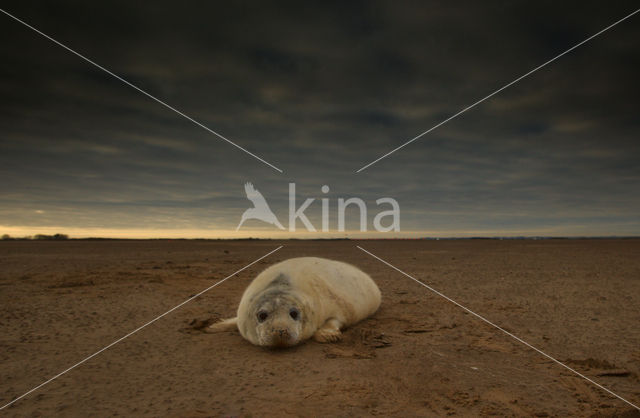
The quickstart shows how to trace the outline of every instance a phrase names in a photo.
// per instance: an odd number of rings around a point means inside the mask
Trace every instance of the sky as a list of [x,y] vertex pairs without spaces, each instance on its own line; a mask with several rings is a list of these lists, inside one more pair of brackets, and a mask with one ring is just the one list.
[[[76,237],[256,237],[583,236],[640,235],[640,13],[632,17],[361,172],[355,171],[637,9],[637,2],[374,2],[83,2],[4,1],[2,8],[282,170],[279,172],[163,106],[0,12],[0,233],[15,236],[60,232]],[[252,206],[244,192],[244,183],[252,182],[287,228],[289,184],[295,182],[298,205],[307,198],[316,199],[305,213],[320,230],[321,198],[328,199],[330,231],[310,233],[298,222],[296,232],[283,231],[258,220],[249,220],[236,233],[243,211]],[[382,197],[394,198],[400,206],[400,232],[373,233],[373,216],[389,207],[375,204]],[[359,214],[353,206],[346,213],[346,231],[337,231],[338,198],[360,197],[367,205],[367,233],[359,232]]]

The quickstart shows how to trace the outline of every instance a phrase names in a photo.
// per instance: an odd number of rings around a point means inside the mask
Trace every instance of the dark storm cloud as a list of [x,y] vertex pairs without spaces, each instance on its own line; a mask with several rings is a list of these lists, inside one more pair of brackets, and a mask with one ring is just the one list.
[[[251,180],[265,195],[281,218],[286,218],[287,182],[297,182],[299,197],[321,197],[320,185],[331,185],[330,198],[360,196],[374,209],[376,197],[391,196],[401,203],[403,229],[455,231],[555,231],[561,233],[640,234],[640,190],[638,92],[640,25],[636,16],[360,174],[357,169],[634,10],[632,1],[612,4],[483,2],[457,3],[398,3],[387,2],[183,4],[156,2],[148,4],[64,2],[60,4],[9,2],[2,7],[286,171],[280,174],[3,15],[1,21],[3,65],[0,69],[0,174],[1,224],[118,227],[234,228],[247,204],[241,184]],[[318,220],[319,205],[309,215]]]

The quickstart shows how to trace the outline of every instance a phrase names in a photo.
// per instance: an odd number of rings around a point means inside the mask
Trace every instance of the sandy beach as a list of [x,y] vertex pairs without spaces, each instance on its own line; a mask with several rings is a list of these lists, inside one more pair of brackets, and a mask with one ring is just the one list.
[[[3,410],[2,416],[160,416],[183,417],[228,416],[480,416],[640,416],[638,411],[358,249],[357,244],[637,405],[640,397],[640,240],[521,240],[381,241],[16,241],[0,242],[0,400],[3,405],[279,246],[285,247]],[[214,335],[201,332],[204,325],[234,314],[243,291],[252,278],[267,265],[296,256],[319,256],[350,262],[371,275],[382,290],[383,304],[374,316],[346,330],[340,343],[321,344],[311,341],[290,349],[272,350],[252,346],[235,331]]]

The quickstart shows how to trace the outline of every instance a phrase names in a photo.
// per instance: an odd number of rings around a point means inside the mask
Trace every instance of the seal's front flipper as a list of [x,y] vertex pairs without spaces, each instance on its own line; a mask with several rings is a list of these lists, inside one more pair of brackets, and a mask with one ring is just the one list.
[[322,343],[333,342],[339,341],[342,337],[342,334],[340,330],[342,323],[336,319],[330,319],[325,322],[323,326],[317,330],[313,336],[315,340]]
[[222,320],[209,326],[209,327],[205,329],[205,332],[210,333],[214,333],[228,331],[237,330],[237,324],[238,318],[236,317]]

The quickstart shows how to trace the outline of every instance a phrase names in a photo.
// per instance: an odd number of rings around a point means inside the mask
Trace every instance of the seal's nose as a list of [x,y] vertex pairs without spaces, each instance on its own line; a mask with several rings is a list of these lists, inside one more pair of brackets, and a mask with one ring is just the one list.
[[289,332],[287,328],[272,328],[272,336],[271,345],[277,347],[285,347],[291,345],[291,337]]
[[278,329],[274,330],[277,335],[282,338],[285,338],[289,336],[288,330],[286,329]]

